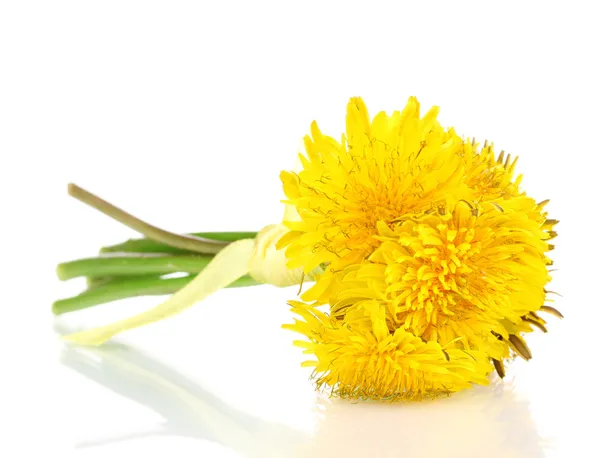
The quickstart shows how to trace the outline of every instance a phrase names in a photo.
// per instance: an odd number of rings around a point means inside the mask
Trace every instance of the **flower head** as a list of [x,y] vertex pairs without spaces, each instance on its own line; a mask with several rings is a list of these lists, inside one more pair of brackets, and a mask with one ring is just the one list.
[[[285,248],[289,266],[310,272],[319,265],[325,269],[303,299],[313,304],[293,303],[294,310],[305,319],[290,327],[306,335],[310,340],[304,347],[317,358],[318,385],[329,385],[337,394],[373,397],[418,397],[441,390],[452,391],[486,379],[492,361],[500,376],[504,374],[503,360],[513,352],[528,359],[532,356],[521,334],[536,327],[545,330],[545,321],[536,313],[540,310],[554,310],[545,306],[550,244],[555,220],[548,219],[543,202],[538,204],[520,189],[521,176],[514,178],[515,160],[494,153],[493,146],[462,139],[451,129],[445,129],[436,121],[437,107],[421,117],[418,102],[412,97],[403,112],[380,113],[371,120],[361,99],[354,98],[348,106],[346,135],[339,142],[322,134],[315,123],[305,141],[307,156],[301,156],[303,169],[297,173],[282,172],[286,203],[295,206],[300,219],[286,222],[290,231],[278,244]],[[316,306],[330,303],[330,314],[323,314]]]
[[328,302],[328,289],[335,282],[332,274],[365,260],[381,242],[377,237],[379,222],[391,223],[401,216],[435,209],[440,205],[451,205],[460,201],[480,201],[486,199],[501,199],[518,194],[517,185],[511,181],[514,163],[495,158],[492,146],[485,145],[480,151],[475,142],[466,142],[452,129],[444,129],[436,120],[438,109],[434,107],[421,118],[419,102],[412,97],[402,112],[394,112],[390,117],[382,111],[371,121],[361,98],[353,98],[348,105],[346,133],[339,142],[321,133],[316,123],[311,126],[312,137],[305,137],[306,156],[300,156],[303,168],[299,173],[282,172],[281,176],[288,203],[296,207],[301,221],[285,221],[291,232],[281,240],[279,247],[287,246],[286,253],[291,268],[303,267],[307,273],[321,264],[329,265],[328,273],[305,299],[315,299],[322,303]]
[[309,336],[309,342],[297,341],[297,345],[305,348],[305,353],[314,355],[316,359],[305,362],[304,366],[315,366],[317,388],[333,387],[333,394],[345,398],[374,399],[385,400],[418,399],[451,393],[469,387],[471,383],[487,384],[486,376],[491,370],[489,359],[485,353],[475,350],[462,350],[446,347],[432,341],[427,342],[402,328],[389,332],[384,308],[375,302],[363,303],[352,312],[352,317],[346,320],[333,319],[313,306],[298,302],[290,302],[295,312],[304,318],[284,327]]
[[538,219],[529,216],[539,213],[538,205],[530,197],[520,196],[503,201],[504,207],[488,202],[480,203],[476,211],[461,201],[452,208],[441,207],[435,211],[401,217],[390,227],[380,222],[377,238],[382,242],[366,262],[347,269],[337,295],[332,297],[331,308],[332,315],[339,319],[363,301],[376,301],[384,306],[394,327],[399,326],[428,341],[434,341],[444,345],[454,342],[457,348],[483,350],[497,360],[507,356],[510,335],[530,314],[538,311],[545,301],[544,287],[550,278],[546,267],[549,261],[545,254],[550,236]]

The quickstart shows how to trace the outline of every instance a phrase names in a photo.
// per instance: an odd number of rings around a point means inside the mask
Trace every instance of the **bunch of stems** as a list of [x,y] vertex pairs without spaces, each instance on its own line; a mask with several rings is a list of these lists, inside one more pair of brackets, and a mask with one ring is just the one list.
[[[165,295],[174,293],[186,285],[209,264],[215,254],[228,244],[239,239],[256,238],[256,232],[203,232],[188,234],[175,234],[150,225],[79,187],[72,184],[68,186],[70,195],[144,235],[146,237],[126,241],[122,243],[101,248],[99,256],[61,263],[57,267],[57,276],[61,281],[79,277],[86,277],[87,289],[78,295],[54,302],[52,309],[55,314],[66,313],[121,299],[140,296]],[[229,286],[232,287],[249,286],[259,284],[249,276],[244,276]]]

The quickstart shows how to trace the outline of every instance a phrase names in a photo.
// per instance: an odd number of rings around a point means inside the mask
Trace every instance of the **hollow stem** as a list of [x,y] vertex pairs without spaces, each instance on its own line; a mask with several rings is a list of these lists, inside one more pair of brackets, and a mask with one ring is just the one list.
[[[133,297],[172,294],[187,285],[194,277],[194,275],[176,278],[162,278],[159,276],[152,275],[150,276],[144,276],[115,279],[95,287],[73,297],[56,301],[52,307],[53,313],[60,314],[79,310],[112,301]],[[249,276],[245,276],[228,286],[231,287],[241,287],[257,285],[260,284]]]
[[166,231],[141,220],[95,195],[76,185],[71,183],[68,187],[68,191],[71,196],[83,202],[108,216],[137,231],[148,238],[175,248],[206,254],[215,254],[228,244],[228,242],[214,240],[201,238],[189,235],[181,235]]
[[95,257],[77,260],[59,264],[56,270],[59,280],[66,280],[80,276],[93,277],[136,276],[152,274],[159,275],[178,272],[197,273],[207,266],[213,257],[206,255],[180,256],[149,254],[128,254],[130,255]]
[[[124,252],[137,253],[159,253],[182,254],[191,254],[190,251],[177,248],[146,238],[140,238],[136,239],[131,239],[119,244],[104,247],[99,251],[102,253]],[[231,242],[247,238],[255,238],[258,232],[200,232],[189,234],[197,237],[225,242]]]

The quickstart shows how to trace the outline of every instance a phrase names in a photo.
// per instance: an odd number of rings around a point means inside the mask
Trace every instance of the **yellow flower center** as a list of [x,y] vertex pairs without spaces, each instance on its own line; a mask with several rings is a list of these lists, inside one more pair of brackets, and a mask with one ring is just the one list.
[[475,231],[471,228],[450,229],[446,224],[438,224],[437,231],[429,226],[422,224],[415,227],[415,233],[403,235],[399,239],[400,249],[395,251],[395,262],[389,265],[386,270],[387,296],[395,308],[401,322],[405,320],[404,328],[422,327],[431,323],[436,324],[438,312],[453,316],[459,307],[473,307],[468,301],[472,296],[469,286],[470,275],[480,275],[472,261],[473,256],[480,252],[480,243],[474,240]]

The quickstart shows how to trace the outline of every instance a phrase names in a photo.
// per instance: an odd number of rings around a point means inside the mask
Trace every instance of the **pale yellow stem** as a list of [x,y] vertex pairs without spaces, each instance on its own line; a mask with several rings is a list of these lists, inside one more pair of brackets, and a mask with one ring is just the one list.
[[64,336],[65,340],[79,344],[97,346],[102,344],[117,334],[132,329],[165,319],[181,312],[207,297],[220,289],[224,288],[249,272],[249,262],[252,255],[254,243],[254,239],[243,239],[228,245],[215,256],[211,263],[186,286],[174,294],[164,302],[152,309],[132,317],[104,326]]

